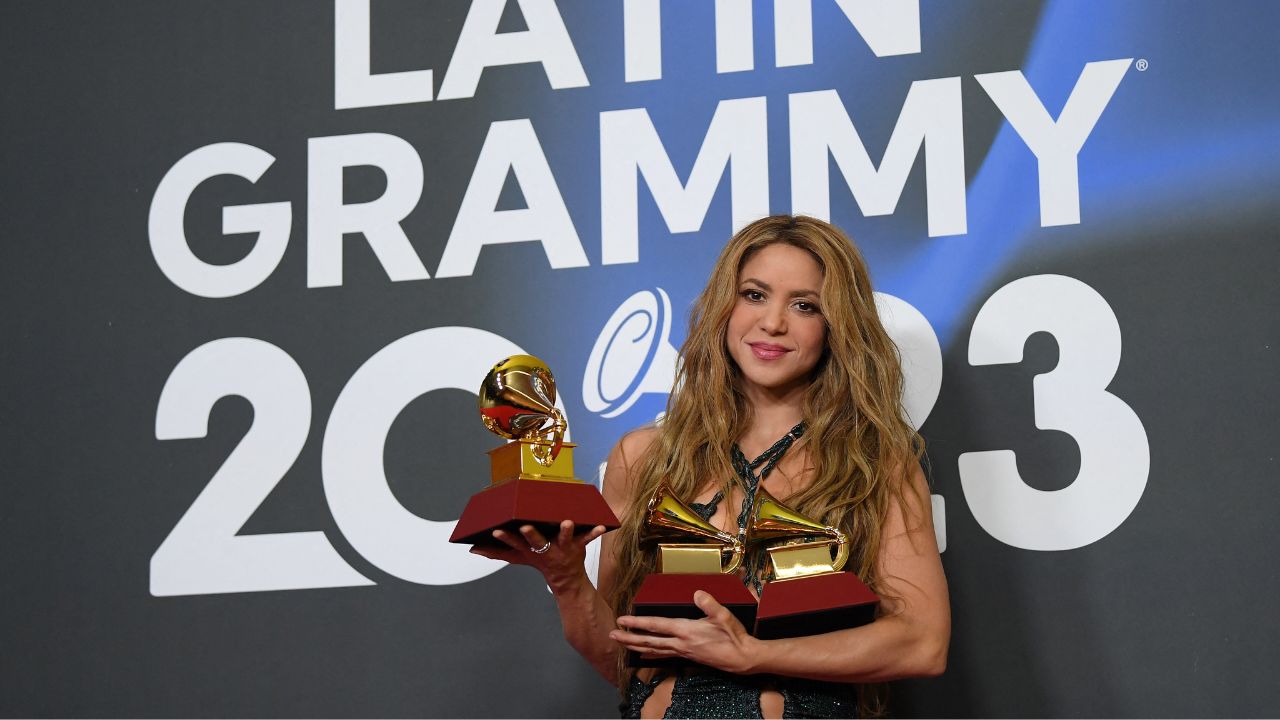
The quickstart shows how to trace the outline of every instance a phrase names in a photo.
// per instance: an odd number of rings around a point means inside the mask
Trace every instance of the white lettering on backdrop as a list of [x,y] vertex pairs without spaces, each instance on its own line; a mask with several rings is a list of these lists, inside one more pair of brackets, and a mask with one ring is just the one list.
[[[484,68],[531,63],[541,63],[552,89],[588,86],[585,73],[554,0],[517,0],[527,26],[526,31],[497,33],[506,0],[473,0],[440,89],[438,100],[473,98]],[[335,0],[335,110],[432,101],[433,69],[371,74],[370,0]]]
[[[963,235],[967,232],[963,114],[960,77],[912,82],[878,168],[835,89],[788,95],[792,211],[831,217],[828,156],[834,158],[859,208],[867,217],[894,213],[915,158],[924,153],[929,236]],[[644,177],[671,233],[697,232],[728,164],[733,228],[770,211],[766,97],[721,101],[687,180],[683,184],[645,108],[600,112],[601,261],[606,264],[639,262],[636,172]],[[412,145],[392,135],[372,133],[312,139],[308,173],[308,288],[341,285],[342,232],[362,232],[392,281],[430,279],[399,224],[417,205],[423,182],[423,163]],[[482,247],[505,242],[540,241],[552,269],[584,266],[587,258],[530,119],[492,122],[436,274],[447,277],[470,276]],[[255,288],[275,269],[288,241],[290,204],[266,203],[225,208],[223,232],[259,232],[253,252],[235,264],[216,266],[202,262],[189,250],[181,227],[187,201],[205,179],[226,173],[257,181],[274,160],[267,151],[237,143],[219,143],[194,151],[174,165],[158,186],[151,207],[150,240],[156,262],[175,285],[202,297],[230,297]],[[1087,63],[1058,119],[1053,119],[1019,70],[978,75],[976,79],[1037,158],[1042,226],[1080,223],[1078,155],[1128,69],[1131,58]],[[472,0],[437,100],[474,98],[484,69],[535,63],[545,71],[551,91],[587,86],[586,74],[555,0],[517,0],[527,30],[498,33],[505,0]],[[335,109],[432,101],[433,69],[371,74],[370,0],[334,0]],[[919,0],[833,0],[875,56],[921,53]],[[625,0],[621,26],[626,82],[662,79],[660,0]],[[752,4],[741,0],[716,0],[717,74],[754,69]],[[774,0],[775,54],[779,68],[813,62],[813,0]],[[386,194],[373,202],[345,205],[341,197],[341,170],[358,165],[378,166],[388,177]],[[494,179],[495,168],[506,165],[515,173],[527,198],[534,193],[539,202],[522,211],[496,211],[502,178]]]
[[188,201],[197,187],[207,179],[221,175],[232,175],[256,183],[276,159],[261,149],[243,143],[216,143],[195,150],[174,164],[157,186],[150,209],[148,231],[153,257],[164,275],[178,287],[200,297],[223,298],[242,294],[259,285],[275,270],[282,258],[288,243],[292,219],[291,204],[287,202],[266,203],[224,207],[222,215],[222,231],[227,234],[256,232],[258,236],[250,252],[236,263],[224,266],[206,263],[191,252],[184,229],[185,213]]
[[[792,210],[830,218],[829,156],[834,158],[864,216],[892,214],[917,155],[924,149],[929,236],[963,234],[967,229],[960,78],[913,82],[878,169],[834,89],[789,95]],[[682,184],[644,108],[600,113],[602,263],[638,263],[638,174],[644,177],[671,233],[697,232],[728,165],[734,229],[768,212],[766,97],[722,101],[717,107],[687,181]],[[423,184],[422,160],[411,144],[390,134],[368,133],[312,139],[308,173],[308,287],[340,286],[344,232],[362,232],[393,282],[429,278],[400,225],[419,200]],[[436,273],[443,277],[470,276],[482,247],[512,242],[541,241],[552,269],[580,267],[589,263],[530,119],[492,122]],[[176,285],[198,296],[226,297],[246,292],[264,281],[278,263],[288,239],[288,202],[226,208],[224,232],[257,230],[262,247],[231,266],[210,266],[191,254],[181,229],[186,203],[204,180],[226,173],[257,181],[273,156],[248,144],[220,143],[196,150],[174,166],[159,184],[151,206],[151,246],[158,265]],[[979,77],[1040,160],[1042,225],[1079,223],[1078,153],[1131,60],[1088,64],[1057,123],[1048,120],[1042,104],[1018,73]],[[341,197],[341,169],[359,165],[376,166],[387,175],[387,191],[373,202],[347,205]],[[526,209],[498,211],[495,206],[508,168],[514,173],[529,204]]]
[[[835,0],[837,5],[877,57],[919,53],[921,48],[918,0]],[[662,78],[660,0],[624,0],[623,17],[625,82],[657,80]],[[715,21],[716,72],[721,74],[751,70],[755,67],[752,0],[715,0]],[[774,0],[773,11],[776,67],[799,66],[813,64],[813,39],[812,0]]]
[[[1023,482],[1012,451],[965,452],[958,460],[964,495],[979,524],[999,541],[1028,550],[1068,550],[1098,541],[1119,526],[1134,510],[1145,487],[1150,459],[1146,432],[1140,420],[1124,402],[1105,390],[1120,363],[1120,329],[1108,304],[1091,287],[1071,278],[1044,275],[1016,280],[990,296],[974,320],[970,348],[971,365],[1019,362],[1025,340],[1036,331],[1050,332],[1060,344],[1059,366],[1034,380],[1037,428],[1067,431],[1080,446],[1081,468],[1069,487],[1046,493]],[[156,417],[156,439],[204,438],[210,408],[222,396],[244,396],[255,406],[255,423],[152,556],[151,587],[154,595],[180,595],[363,585],[372,583],[349,566],[318,531],[242,536],[235,535],[296,459],[309,431],[311,407],[306,380],[296,362],[276,346],[250,338],[226,338],[198,347],[178,364],[162,391]],[[409,402],[432,390],[452,388],[473,392],[475,368],[523,350],[505,338],[479,328],[445,327],[418,331],[386,346],[356,371],[336,400],[323,438],[321,478],[333,518],[354,549],[382,570],[410,582],[445,586],[475,580],[503,567],[446,542],[456,522],[423,519],[403,507],[389,488],[382,461],[388,431]],[[877,293],[877,307],[902,355],[906,384],[903,406],[914,425],[923,424],[937,399],[942,381],[941,352],[931,325],[913,306],[897,297]],[[596,341],[590,362],[606,373],[607,357],[594,358],[602,340],[620,330],[612,317]],[[940,548],[945,546],[945,503],[936,495],[932,502]],[[583,381],[615,389],[632,384],[630,378],[588,376]],[[656,325],[645,334],[646,352],[666,340]],[[599,413],[610,411],[599,402],[635,401],[610,392],[609,397],[590,401]],[[623,372],[651,373],[652,362],[617,365]],[[669,307],[651,306],[640,311],[669,311]]]
[[[527,119],[492,123],[483,146],[437,270],[437,277],[470,276],[473,272],[481,250],[486,245],[536,241],[543,245],[550,267],[556,269],[587,266],[588,262],[578,235],[532,125]],[[505,179],[510,171],[525,198],[526,208],[498,211],[496,207]]]
[[864,216],[889,215],[894,211],[918,152],[924,147],[929,236],[955,235],[967,232],[966,192],[960,78],[913,82],[878,169],[874,165],[835,90],[830,90],[790,95],[790,117],[792,210],[824,219],[830,219],[829,156],[834,158]]
[[601,251],[603,264],[634,263],[639,261],[638,176],[643,176],[671,233],[697,232],[701,227],[713,197],[728,165],[730,180],[732,225],[735,231],[755,219],[768,214],[768,163],[765,97],[722,101],[718,105],[686,183],[682,184],[646,110],[641,109],[606,112],[600,115],[601,177]]
[[[428,279],[428,274],[400,224],[420,201],[424,182],[422,162],[413,146],[397,136],[380,132],[310,139],[309,144],[308,201],[308,264],[307,287],[338,286],[342,284],[344,233],[361,233],[392,281]],[[364,203],[346,204],[343,197],[344,169],[355,166],[372,166],[382,171],[386,178],[386,190],[381,197]]]
[[1142,422],[1126,402],[1105,390],[1118,369],[1121,353],[1121,330],[1109,303],[1091,287],[1075,279],[1056,275],[1039,275],[1016,280],[994,293],[980,310],[972,325],[968,360],[973,366],[1021,362],[1026,338],[1039,331],[1052,334],[1060,351],[1056,368],[1033,379],[1036,427],[1067,432],[1079,446],[1080,466],[1077,477],[1066,488],[1044,492],[1026,484],[1019,473],[1015,452],[1006,450],[964,453],[958,459],[963,492],[976,520],[993,537],[1015,547],[1041,551],[1068,550],[1096,542],[1117,528],[1134,510],[1145,489],[1150,465],[1149,442]]

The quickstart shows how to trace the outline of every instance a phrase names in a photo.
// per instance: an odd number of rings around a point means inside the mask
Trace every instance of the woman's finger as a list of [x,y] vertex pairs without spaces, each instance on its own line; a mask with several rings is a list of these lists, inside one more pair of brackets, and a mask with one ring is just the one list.
[[514,557],[519,558],[511,548],[497,548],[491,547],[473,546],[469,551],[470,553],[490,559],[512,563]]
[[616,623],[625,631],[637,631],[659,635],[668,636],[678,635],[687,624],[694,621],[686,619],[651,616],[619,616]]
[[572,540],[575,529],[574,521],[565,519],[567,520],[562,521],[559,527],[559,532],[557,540],[558,544],[564,547],[568,547]]
[[527,544],[521,539],[515,536],[509,532],[501,529],[494,529],[491,534],[494,538],[503,543],[513,550],[520,551],[527,548]]
[[736,618],[708,592],[699,590],[694,593],[694,603],[707,617],[707,618],[720,624],[726,624],[731,621],[736,622]]
[[521,553],[508,547],[471,547],[471,555],[478,555],[490,560],[496,560],[499,562],[505,562],[509,565],[527,565],[529,563]]
[[600,525],[585,533],[579,541],[578,541],[580,545],[584,547],[605,534],[606,530],[604,526]]
[[540,551],[545,552],[545,549],[549,547],[549,542],[533,525],[524,525],[520,527],[520,532],[527,543],[529,551]]
[[616,630],[610,632],[610,638],[631,650],[639,652],[676,652],[675,646],[677,642],[675,638]]

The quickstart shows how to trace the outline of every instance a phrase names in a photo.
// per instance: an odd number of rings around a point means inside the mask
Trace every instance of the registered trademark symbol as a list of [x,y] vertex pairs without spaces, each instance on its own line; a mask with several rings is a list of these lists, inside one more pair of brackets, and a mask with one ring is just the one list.
[[1149,64],[1146,59],[1138,59],[1135,65],[1138,71],[1147,71]]

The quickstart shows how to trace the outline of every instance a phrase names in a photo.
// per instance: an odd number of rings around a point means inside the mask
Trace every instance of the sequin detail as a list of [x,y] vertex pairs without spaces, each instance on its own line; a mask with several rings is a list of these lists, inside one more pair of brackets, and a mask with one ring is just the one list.
[[[857,718],[857,687],[853,685],[768,676],[740,676],[709,669],[691,674],[677,676],[671,694],[671,703],[664,713],[664,718],[762,718],[760,699],[762,689],[767,686],[775,686],[783,698],[783,718]],[[633,676],[625,700],[619,707],[622,718],[640,718],[644,705],[659,684],[670,676],[660,673],[647,683]]]
[[620,718],[640,718],[643,707],[656,688],[669,675],[660,671],[648,682],[642,681],[633,672],[624,699],[619,706]]
[[671,703],[664,714],[664,718],[763,718],[760,703],[760,689],[750,678],[718,672],[708,672],[677,677],[671,696]]

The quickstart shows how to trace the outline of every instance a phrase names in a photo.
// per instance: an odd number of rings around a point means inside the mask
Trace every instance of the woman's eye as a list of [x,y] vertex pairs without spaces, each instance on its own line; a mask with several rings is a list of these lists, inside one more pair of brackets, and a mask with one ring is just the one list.
[[798,301],[794,307],[799,311],[805,314],[813,314],[819,312],[818,306],[813,303],[805,301]]
[[760,302],[764,300],[764,295],[761,291],[753,289],[747,289],[742,292],[742,296],[749,301],[754,302]]

